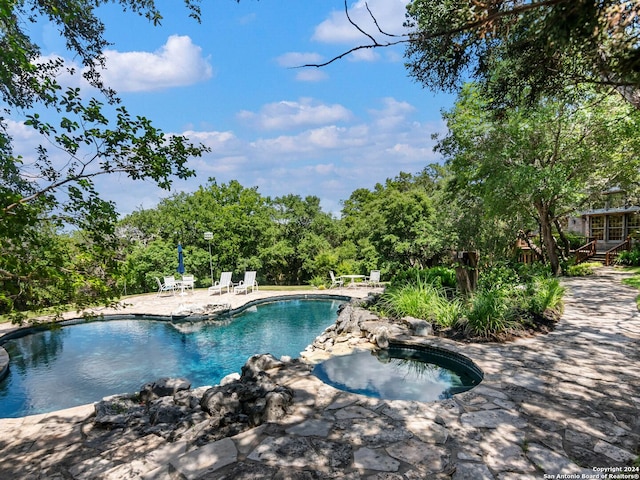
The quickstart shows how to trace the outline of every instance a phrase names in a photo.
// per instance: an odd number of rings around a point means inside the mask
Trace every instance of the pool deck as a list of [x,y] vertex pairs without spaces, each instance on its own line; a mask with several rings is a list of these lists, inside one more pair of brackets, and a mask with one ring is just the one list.
[[[503,344],[461,344],[438,339],[440,345],[465,353],[485,371],[485,378],[477,388],[451,399],[432,403],[379,400],[339,391],[298,370],[278,373],[280,381],[294,390],[294,404],[289,415],[275,423],[263,425],[236,436],[197,447],[184,440],[171,443],[153,435],[140,439],[129,438],[125,433],[99,431],[92,425],[93,405],[19,419],[0,419],[0,478],[38,479],[42,478],[113,479],[129,478],[162,479],[328,479],[333,478],[391,480],[435,479],[472,480],[523,480],[549,478],[640,478],[639,470],[617,471],[618,466],[631,465],[638,454],[640,435],[640,317],[635,302],[638,291],[620,284],[623,272],[603,267],[596,276],[562,279],[567,289],[565,312],[554,332]],[[192,297],[130,300],[130,311],[160,315],[175,311],[180,303],[196,303],[197,291]],[[283,292],[257,292],[229,299],[238,305],[259,295],[272,296]],[[365,296],[364,289],[353,293]]]

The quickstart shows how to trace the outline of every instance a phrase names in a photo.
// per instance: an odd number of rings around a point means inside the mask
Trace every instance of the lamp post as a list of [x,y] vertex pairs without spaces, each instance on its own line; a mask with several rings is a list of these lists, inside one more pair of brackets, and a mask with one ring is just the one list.
[[211,283],[212,287],[214,283],[213,276],[212,260],[211,247],[211,241],[213,238],[213,233],[211,232],[204,232],[204,239],[208,241],[209,243],[209,249],[210,265]]

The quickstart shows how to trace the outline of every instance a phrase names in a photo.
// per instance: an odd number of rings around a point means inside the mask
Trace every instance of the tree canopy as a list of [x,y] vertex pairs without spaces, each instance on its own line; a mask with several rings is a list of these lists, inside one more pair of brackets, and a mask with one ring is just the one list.
[[459,1],[413,0],[408,6],[408,24],[411,28],[406,53],[410,75],[429,88],[456,90],[466,81],[473,79],[492,91],[494,100],[509,101],[519,97],[523,90],[533,99],[565,92],[568,86],[587,84],[614,88],[636,107],[640,109],[640,4],[634,0],[508,0]]
[[[0,117],[0,232],[0,244],[3,254],[0,258],[0,303],[7,309],[39,304],[46,306],[54,296],[50,291],[63,289],[67,293],[57,295],[69,302],[81,304],[98,299],[107,300],[115,294],[109,273],[116,266],[110,258],[116,243],[113,235],[117,214],[114,204],[102,199],[94,180],[101,175],[120,173],[134,180],[150,180],[168,190],[174,178],[185,178],[194,174],[187,166],[188,159],[202,154],[206,148],[178,135],[166,135],[146,118],[130,114],[110,89],[102,83],[98,72],[104,61],[103,50],[109,43],[104,37],[104,26],[94,10],[105,2],[101,0],[79,0],[65,1],[21,0],[0,4],[0,96],[5,115]],[[43,19],[58,28],[70,52],[82,61],[84,78],[101,92],[102,99],[83,98],[79,89],[66,87],[58,83],[59,73],[67,68],[61,58],[45,58],[31,35],[30,27]],[[41,141],[26,158],[16,155],[10,125],[18,125],[32,130]],[[154,1],[113,0],[126,10],[144,16],[154,23],[159,23],[162,17]],[[84,272],[78,277],[71,274],[77,248],[94,260],[93,268],[83,268],[76,264],[76,272]],[[198,0],[184,0],[191,15],[198,18]],[[80,229],[81,234],[53,237],[52,233]],[[84,278],[84,286],[77,289],[78,278]]]
[[506,110],[498,119],[486,109],[490,101],[478,88],[470,84],[465,86],[455,107],[444,115],[450,132],[436,147],[446,157],[453,179],[451,189],[478,196],[482,201],[483,208],[494,216],[526,222],[528,218],[534,220],[534,226],[539,225],[548,260],[557,275],[561,270],[554,231],[561,227],[558,220],[586,205],[588,201],[613,187],[628,186],[638,180],[640,145],[637,135],[640,119],[640,113],[617,96],[601,96],[585,90],[577,103],[571,104],[549,98],[541,99],[535,105]]

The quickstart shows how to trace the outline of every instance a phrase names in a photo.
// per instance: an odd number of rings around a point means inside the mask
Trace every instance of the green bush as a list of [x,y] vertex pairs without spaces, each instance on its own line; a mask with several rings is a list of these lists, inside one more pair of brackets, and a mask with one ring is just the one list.
[[323,277],[319,275],[314,277],[309,281],[310,285],[317,288],[326,287],[328,286],[327,281],[324,277]]
[[628,251],[624,251],[619,254],[615,262],[622,265],[631,266],[640,266],[640,244],[636,244],[632,249]]
[[554,276],[549,265],[538,262],[534,262],[530,264],[516,264],[515,267],[519,277],[523,283],[527,283],[531,279],[535,277],[543,277],[550,278]]
[[500,289],[511,289],[521,283],[521,280],[516,270],[506,263],[501,263],[486,267],[480,271],[478,282],[478,291]]
[[387,289],[382,296],[380,304],[384,311],[392,316],[399,317],[410,316],[426,320],[437,324],[443,327],[449,327],[457,321],[462,311],[462,303],[458,300],[450,301],[443,288],[424,281],[411,284],[406,284],[399,287]]
[[501,335],[518,329],[519,325],[516,319],[517,305],[513,297],[508,294],[508,289],[496,288],[491,288],[477,291],[470,299],[466,318],[459,323],[468,335],[489,339],[494,338],[499,338]]
[[[571,232],[564,232],[564,237],[568,240],[570,249],[575,250],[589,242],[586,239],[588,238],[583,235]],[[562,245],[560,238],[557,238],[558,244]]]
[[390,280],[390,288],[397,288],[409,284],[415,285],[422,282],[445,288],[455,289],[457,284],[455,270],[451,268],[441,266],[437,266],[426,269],[411,268],[398,273]]
[[557,278],[553,277],[547,267],[540,266],[516,269],[506,264],[498,264],[485,269],[481,272],[478,289],[469,298],[451,297],[447,295],[452,289],[441,286],[439,281],[434,281],[433,278],[447,278],[446,270],[437,269],[431,278],[425,271],[412,270],[395,277],[393,283],[382,296],[379,306],[385,314],[396,317],[411,316],[424,319],[442,327],[460,327],[470,336],[488,339],[500,339],[521,329],[535,316],[544,314],[549,308],[561,312],[564,289]]
[[586,276],[594,274],[594,268],[600,267],[602,264],[595,262],[586,262],[575,265],[570,265],[566,268],[565,272],[567,276],[573,277],[580,276]]
[[562,300],[565,292],[565,288],[561,286],[559,280],[555,278],[535,277],[527,286],[527,290],[525,298],[527,299],[526,310],[535,314],[542,315],[547,309],[556,310],[562,310]]

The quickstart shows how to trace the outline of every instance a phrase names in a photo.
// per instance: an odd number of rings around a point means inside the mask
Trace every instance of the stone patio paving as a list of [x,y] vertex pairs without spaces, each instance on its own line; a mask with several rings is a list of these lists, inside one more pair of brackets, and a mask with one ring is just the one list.
[[[133,478],[178,479],[326,479],[332,478],[393,480],[431,479],[469,479],[616,478],[616,468],[631,464],[638,454],[640,434],[640,318],[635,303],[636,290],[620,285],[621,272],[603,268],[596,277],[563,279],[568,289],[565,312],[555,332],[506,344],[461,344],[439,339],[438,344],[466,354],[485,371],[485,380],[475,389],[445,401],[431,403],[377,400],[336,390],[314,378],[302,364],[292,364],[269,374],[295,392],[292,410],[282,421],[263,425],[230,438],[199,446],[189,442],[188,433],[173,443],[154,435],[136,439],[126,430],[105,431],[93,425],[93,405],[19,419],[0,419],[0,479],[112,479]],[[640,478],[637,469],[627,473],[621,478]],[[163,311],[172,311],[174,305],[165,305]],[[156,308],[160,302],[149,299]]]

